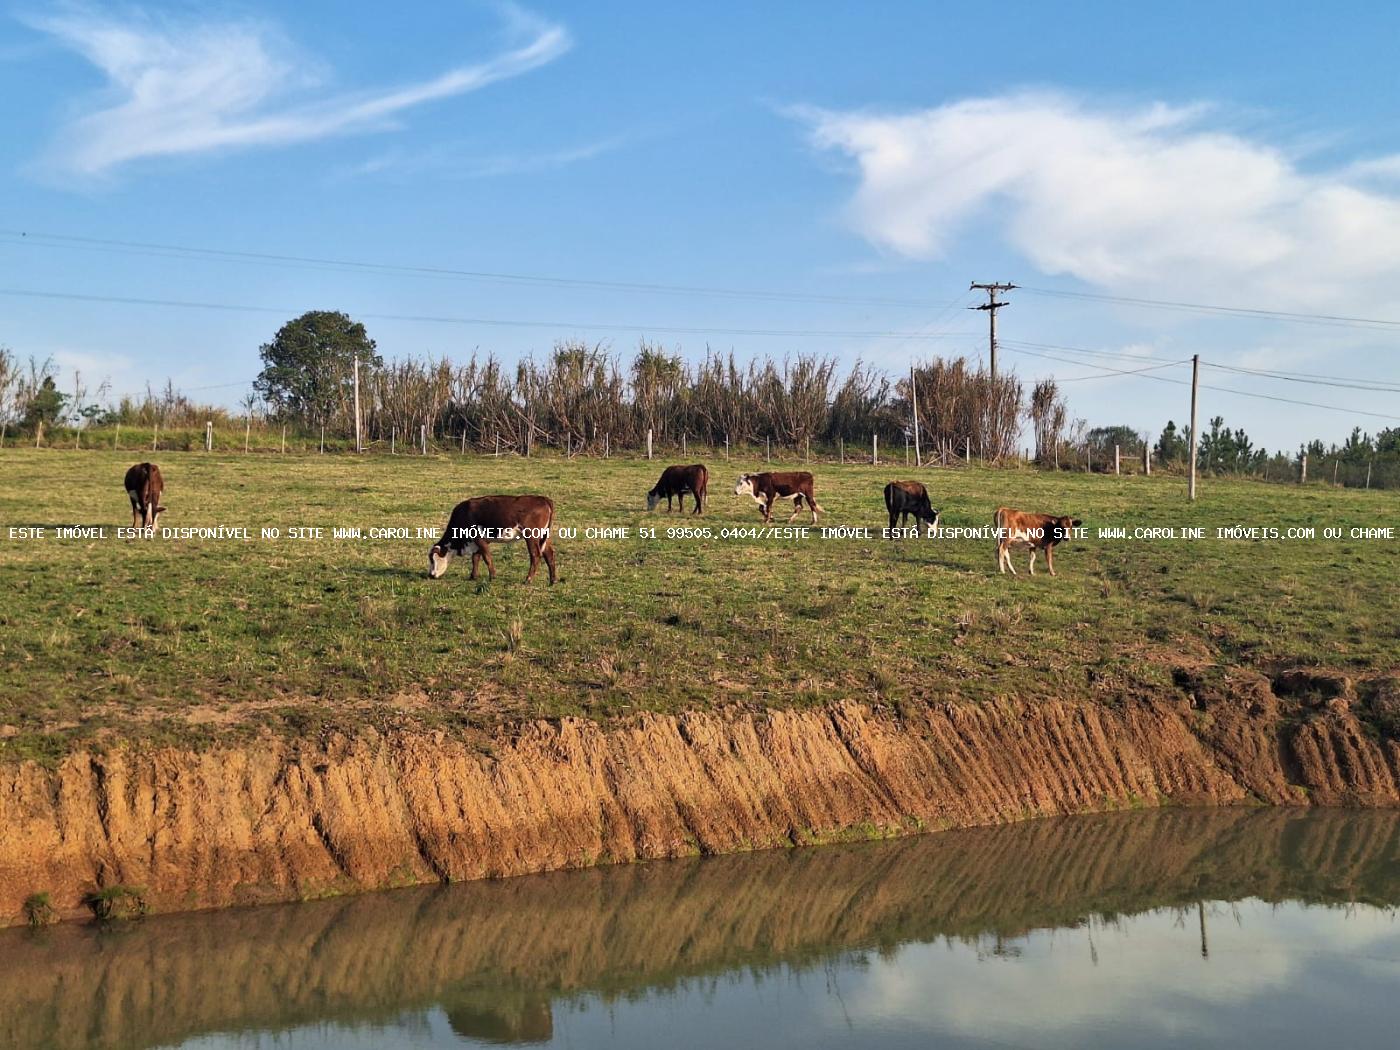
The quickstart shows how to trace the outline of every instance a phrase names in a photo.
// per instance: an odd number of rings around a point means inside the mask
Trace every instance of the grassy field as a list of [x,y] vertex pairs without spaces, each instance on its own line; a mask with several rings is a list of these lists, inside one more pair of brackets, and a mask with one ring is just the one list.
[[[1323,527],[1400,526],[1400,498],[1393,494],[1208,480],[1196,505],[1186,504],[1182,479],[1075,475],[972,468],[921,471],[947,526],[987,526],[997,504],[1078,515],[1092,534],[1061,549],[1055,580],[1044,574],[998,577],[991,539],[880,540],[885,480],[916,475],[911,467],[813,464],[825,526],[870,526],[873,539],[668,539],[671,526],[756,526],[755,504],[733,496],[733,476],[760,463],[711,457],[711,505],[704,519],[644,512],[644,495],[663,464],[645,461],[163,453],[168,527],[247,526],[252,541],[114,538],[131,519],[121,480],[132,452],[0,450],[0,621],[0,757],[52,757],[78,741],[136,738],[204,742],[256,732],[370,722],[468,731],[520,716],[582,714],[600,718],[728,703],[797,706],[848,697],[901,702],[943,698],[1074,697],[1113,703],[1170,688],[1176,666],[1245,664],[1267,672],[1296,662],[1361,672],[1400,666],[1400,540],[1321,539]],[[332,540],[332,527],[441,527],[456,500],[490,492],[540,492],[556,499],[559,526],[579,528],[579,538],[558,541],[561,583],[550,589],[543,573],[527,588],[523,545],[498,547],[496,582],[469,582],[461,560],[438,582],[425,579],[427,540]],[[1206,526],[1206,540],[1099,540],[1097,528]],[[1215,526],[1316,527],[1317,540],[1215,539]],[[11,526],[106,525],[108,539],[11,539]],[[630,527],[629,539],[585,539],[587,527]],[[293,526],[324,526],[326,539],[289,539]],[[257,539],[264,525],[282,529],[281,539]]]

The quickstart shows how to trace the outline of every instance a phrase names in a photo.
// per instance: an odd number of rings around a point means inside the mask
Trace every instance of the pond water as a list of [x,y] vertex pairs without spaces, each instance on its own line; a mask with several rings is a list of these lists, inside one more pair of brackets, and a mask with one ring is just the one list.
[[303,904],[153,918],[131,925],[0,931],[0,1047],[385,1048],[538,1045],[578,1048],[821,1047],[1389,1047],[1400,1035],[1400,813],[1176,810],[1083,817],[946,833],[900,841],[647,864],[370,895]]

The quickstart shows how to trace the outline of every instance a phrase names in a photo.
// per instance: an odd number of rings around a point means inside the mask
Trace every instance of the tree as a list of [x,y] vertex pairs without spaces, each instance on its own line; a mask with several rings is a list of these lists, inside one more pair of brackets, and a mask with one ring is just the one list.
[[369,338],[363,325],[339,311],[310,311],[284,325],[270,342],[259,348],[264,367],[254,385],[259,394],[270,404],[307,422],[324,422],[335,417],[349,419],[352,400],[354,362],[358,358],[362,365],[375,370],[383,365],[382,358],[375,353],[376,342]]
[[23,417],[20,424],[22,429],[33,432],[40,423],[50,427],[63,416],[68,399],[66,395],[59,391],[52,375],[46,375],[28,397]]
[[1189,447],[1188,438],[1179,433],[1175,421],[1169,420],[1157,441],[1154,453],[1158,461],[1163,464],[1180,462],[1184,462],[1189,454]]

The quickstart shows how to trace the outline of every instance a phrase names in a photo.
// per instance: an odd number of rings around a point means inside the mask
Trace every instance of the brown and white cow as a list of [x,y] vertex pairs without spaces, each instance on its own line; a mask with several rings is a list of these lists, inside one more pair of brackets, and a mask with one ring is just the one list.
[[815,501],[813,474],[804,471],[747,473],[740,476],[734,490],[737,496],[750,495],[761,508],[765,524],[771,521],[773,503],[778,499],[793,499],[795,509],[787,521],[792,522],[805,505],[811,514],[813,524],[817,523],[817,516],[822,510]]
[[547,497],[535,495],[495,495],[472,498],[459,503],[453,510],[442,536],[428,552],[428,576],[435,579],[443,576],[453,556],[465,556],[469,551],[472,558],[471,580],[476,578],[480,561],[485,560],[490,579],[494,579],[494,566],[490,551],[490,544],[524,539],[530,559],[527,583],[535,577],[541,557],[547,565],[551,585],[556,582],[555,550],[552,540],[553,502]]
[[906,525],[911,515],[916,522],[924,522],[930,532],[937,529],[940,515],[939,511],[933,508],[925,486],[917,481],[892,481],[885,486],[884,493],[885,502],[889,516],[889,530],[896,528],[897,519],[902,519],[901,524]]
[[158,515],[167,509],[159,504],[163,490],[163,478],[157,465],[149,462],[142,462],[130,467],[125,476],[124,486],[131,503],[133,517],[132,528],[140,526],[153,530],[157,527]]
[[1012,545],[1024,545],[1030,548],[1029,572],[1033,575],[1036,551],[1040,549],[1045,551],[1050,573],[1054,577],[1053,552],[1055,545],[1069,539],[1071,530],[1084,524],[1080,519],[1063,516],[1024,512],[1002,507],[996,510],[993,521],[997,531],[997,551],[999,571],[1003,573],[1008,569],[1017,574],[1011,559]]
[[673,496],[680,499],[680,510],[684,513],[684,496],[688,492],[695,497],[695,507],[692,513],[702,513],[708,482],[708,470],[702,463],[687,466],[675,465],[666,467],[658,482],[647,494],[647,511],[653,511],[663,497],[667,500],[667,511],[671,512]]

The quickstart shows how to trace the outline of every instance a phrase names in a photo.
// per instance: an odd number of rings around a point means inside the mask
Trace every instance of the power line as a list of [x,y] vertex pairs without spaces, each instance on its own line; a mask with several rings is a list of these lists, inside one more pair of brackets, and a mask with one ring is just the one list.
[[[372,320],[480,326],[611,331],[676,335],[723,335],[796,338],[869,338],[873,339],[926,340],[960,337],[960,333],[945,332],[929,333],[871,330],[781,329],[665,326],[645,324],[594,323],[383,313],[356,313],[361,318]],[[0,288],[0,295],[15,297],[147,306],[272,314],[290,316],[299,312],[289,308],[213,302],[59,292],[43,290]]]
[[848,305],[879,306],[926,309],[940,304],[924,300],[856,296],[636,282],[613,281],[374,262],[109,239],[7,229],[0,229],[0,237],[10,238],[12,243],[34,246],[81,249],[174,258],[206,258],[229,262],[251,262],[346,272],[372,272],[414,276],[676,295]]
[[[1346,413],[1400,422],[1400,416],[1396,416],[1346,407],[1293,399],[1252,391],[1201,384],[1199,388],[1277,402]],[[1032,355],[1086,368],[1095,368],[1099,375],[1072,377],[1063,381],[1109,377],[1115,375],[1138,375],[1142,378],[1177,385],[1190,386],[1191,382],[1160,376],[1143,374],[1163,365],[1145,369],[1121,371],[1098,368],[1085,362],[1069,360],[1046,354],[1032,354]],[[1028,354],[1032,352],[1023,350],[1012,350],[1017,353]],[[1170,364],[1182,364],[1191,359],[1184,359]]]
[[1023,291],[1033,294],[1052,297],[1115,303],[1153,308],[1261,318],[1334,326],[1388,329],[1400,328],[1400,320],[1368,318],[1345,315],[1317,314],[1169,300],[1159,300],[1140,297],[1114,296],[1105,294],[1029,287],[1022,287]]
[[1400,393],[1400,386],[1374,383],[1362,380],[1351,380],[1340,377],[1333,378],[1301,373],[1282,373],[1207,362],[1202,362],[1209,367],[1234,373],[1318,386],[1324,386],[1380,392]]
[[1014,348],[1009,345],[1005,347],[1012,352],[1084,367],[1094,368],[1096,374],[1063,378],[1057,378],[1056,382],[1071,382],[1105,378],[1114,376],[1137,375],[1187,363],[1192,359],[1188,358],[1151,365],[1142,368],[1125,370],[1105,369],[1083,362],[1057,357],[1052,355]]

